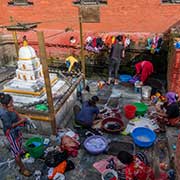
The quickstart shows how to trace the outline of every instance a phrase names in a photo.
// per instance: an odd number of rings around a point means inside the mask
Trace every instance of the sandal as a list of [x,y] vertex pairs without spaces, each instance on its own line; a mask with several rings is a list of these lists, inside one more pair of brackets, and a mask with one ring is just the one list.
[[20,168],[19,172],[24,176],[28,177],[32,175],[30,171],[26,169],[22,170]]

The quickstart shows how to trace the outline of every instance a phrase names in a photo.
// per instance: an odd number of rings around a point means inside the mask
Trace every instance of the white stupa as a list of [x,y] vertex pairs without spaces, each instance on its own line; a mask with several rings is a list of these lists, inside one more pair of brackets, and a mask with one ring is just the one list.
[[[24,46],[19,49],[19,54],[18,61],[17,63],[18,67],[16,70],[16,77],[11,80],[4,85],[4,87],[3,92],[11,94],[13,97],[15,102],[22,101],[22,103],[27,103],[31,102],[32,103],[35,101],[46,98],[45,87],[43,74],[42,70],[42,66],[40,62],[40,60],[37,56],[35,51],[32,47],[27,44],[27,41],[24,41],[23,45]],[[58,79],[57,74],[53,73],[50,73],[50,80],[52,88],[52,92],[57,90],[59,87],[63,86],[65,82],[62,80]]]

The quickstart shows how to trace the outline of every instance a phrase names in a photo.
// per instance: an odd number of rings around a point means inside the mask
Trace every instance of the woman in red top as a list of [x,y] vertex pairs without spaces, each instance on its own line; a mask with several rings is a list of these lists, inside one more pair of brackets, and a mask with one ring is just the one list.
[[143,153],[139,153],[134,156],[129,153],[125,151],[120,151],[117,157],[122,163],[126,165],[124,169],[120,171],[119,178],[121,180],[155,180],[154,174],[151,168],[148,164],[147,159]]
[[149,61],[144,60],[144,61],[139,62],[135,64],[136,71],[136,75],[134,76],[140,76],[140,80],[142,84],[143,85],[150,75],[153,73],[154,69],[153,64]]

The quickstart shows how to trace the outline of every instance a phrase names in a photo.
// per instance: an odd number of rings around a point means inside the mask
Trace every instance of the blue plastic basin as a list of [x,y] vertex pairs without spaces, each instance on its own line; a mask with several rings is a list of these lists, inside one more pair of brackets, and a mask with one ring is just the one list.
[[131,78],[132,80],[132,76],[130,75],[129,75],[123,74],[125,75],[119,75],[119,80],[122,82],[128,82]]
[[150,129],[143,127],[139,127],[135,129],[134,129],[131,135],[133,139],[135,144],[141,147],[149,147],[153,144],[156,139],[156,134]]

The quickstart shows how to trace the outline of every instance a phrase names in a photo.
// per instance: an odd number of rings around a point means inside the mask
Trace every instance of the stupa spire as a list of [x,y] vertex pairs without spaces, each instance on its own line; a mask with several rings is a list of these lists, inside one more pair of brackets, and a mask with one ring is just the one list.
[[23,37],[23,46],[28,46],[28,42],[25,35]]

